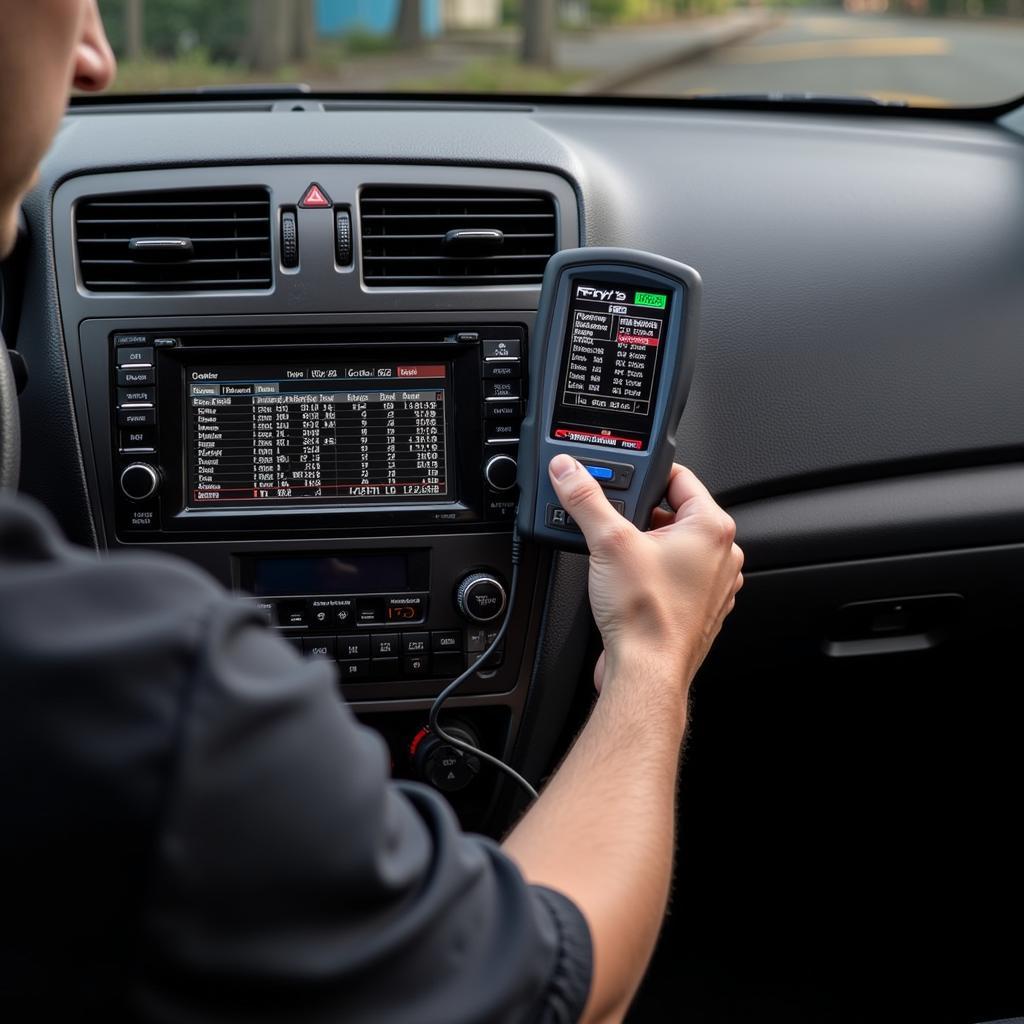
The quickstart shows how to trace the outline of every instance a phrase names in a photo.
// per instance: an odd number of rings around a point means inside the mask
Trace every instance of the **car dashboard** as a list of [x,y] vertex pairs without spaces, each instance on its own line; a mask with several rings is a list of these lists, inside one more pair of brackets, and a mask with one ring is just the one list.
[[[544,262],[555,251],[584,244],[644,248],[694,266],[704,279],[702,323],[691,392],[677,435],[678,460],[693,468],[737,521],[749,581],[699,681],[680,812],[693,836],[681,866],[705,883],[691,910],[707,944],[727,942],[721,907],[750,911],[744,942],[768,942],[776,914],[817,922],[813,888],[856,856],[870,864],[829,906],[860,921],[888,870],[871,862],[882,832],[926,851],[954,819],[958,857],[984,833],[993,879],[1013,877],[999,838],[1013,760],[1008,722],[1020,708],[1019,675],[997,670],[1009,646],[1024,560],[1024,349],[1024,141],[1010,122],[873,113],[706,109],[638,104],[303,99],[93,104],[72,107],[26,207],[28,233],[16,349],[25,362],[23,489],[45,501],[74,540],[107,551],[141,546],[181,555],[246,597],[304,654],[337,660],[341,694],[390,744],[394,773],[438,784],[468,827],[500,835],[521,807],[517,793],[492,773],[448,781],[416,756],[430,703],[446,682],[477,660],[509,601],[517,428],[532,385],[526,370]],[[447,712],[483,746],[538,783],[553,769],[589,704],[589,674],[599,648],[586,603],[586,557],[527,545],[512,622],[499,661],[474,674]],[[938,735],[949,707],[959,706],[971,756],[951,770]],[[758,858],[744,844],[752,832],[783,839]],[[924,883],[903,893],[931,917]],[[908,793],[905,767],[930,765]],[[803,896],[783,898],[780,877]]]

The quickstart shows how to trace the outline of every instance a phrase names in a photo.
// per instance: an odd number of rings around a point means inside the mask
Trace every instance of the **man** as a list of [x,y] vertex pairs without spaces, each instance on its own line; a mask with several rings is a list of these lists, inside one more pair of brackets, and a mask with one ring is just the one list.
[[[652,532],[643,534],[619,517],[583,467],[563,454],[549,466],[553,485],[591,546],[590,598],[605,649],[595,676],[599,695],[592,716],[556,775],[503,845],[462,834],[445,802],[429,788],[390,782],[384,745],[340,703],[329,664],[299,658],[240,603],[187,564],[142,554],[99,560],[62,542],[46,512],[26,500],[0,496],[0,788],[4,947],[0,1010],[7,1019],[138,1019],[160,1021],[421,1021],[425,1022],[612,1021],[622,1019],[649,959],[665,909],[673,856],[674,794],[690,684],[743,583],[732,523],[688,470],[675,466]],[[94,0],[0,0],[0,256],[11,250],[18,206],[62,116],[68,87],[103,89],[115,71]]]

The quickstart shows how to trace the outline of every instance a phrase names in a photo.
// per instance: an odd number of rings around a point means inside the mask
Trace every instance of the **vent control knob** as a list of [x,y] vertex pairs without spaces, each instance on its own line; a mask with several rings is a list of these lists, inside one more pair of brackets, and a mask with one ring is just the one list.
[[288,269],[298,268],[299,258],[297,216],[294,210],[284,210],[281,215],[281,260],[284,267]]
[[123,469],[120,478],[120,485],[123,492],[128,498],[134,501],[145,501],[156,493],[160,483],[160,477],[158,471],[150,465],[145,463],[132,463]]
[[351,265],[353,256],[352,229],[350,211],[346,208],[336,210],[335,217],[335,239],[336,259],[339,267],[346,267]]
[[474,622],[485,623],[495,620],[504,612],[507,602],[507,596],[503,584],[493,575],[486,572],[477,572],[464,578],[457,589],[456,600],[459,611],[467,618]]

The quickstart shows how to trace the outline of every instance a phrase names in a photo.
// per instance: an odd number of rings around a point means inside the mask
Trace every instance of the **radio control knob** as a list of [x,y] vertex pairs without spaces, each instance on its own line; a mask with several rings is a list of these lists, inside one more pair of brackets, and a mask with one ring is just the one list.
[[143,501],[153,496],[156,492],[160,483],[160,477],[158,471],[153,467],[145,463],[133,463],[124,468],[120,477],[120,485],[123,492],[128,498],[134,501]]
[[489,486],[496,491],[508,491],[515,488],[517,481],[517,461],[511,456],[502,454],[496,455],[489,459],[484,468],[484,476]]
[[474,622],[485,623],[495,620],[504,612],[507,602],[506,592],[501,582],[489,573],[482,572],[469,575],[459,585],[456,596],[456,600],[459,611],[467,618]]

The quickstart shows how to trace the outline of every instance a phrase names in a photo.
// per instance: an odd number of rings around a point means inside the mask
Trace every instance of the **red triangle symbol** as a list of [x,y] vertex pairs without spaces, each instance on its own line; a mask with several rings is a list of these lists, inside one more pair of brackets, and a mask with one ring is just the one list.
[[314,182],[308,188],[300,201],[299,206],[302,208],[326,209],[332,207],[332,202],[321,186]]

